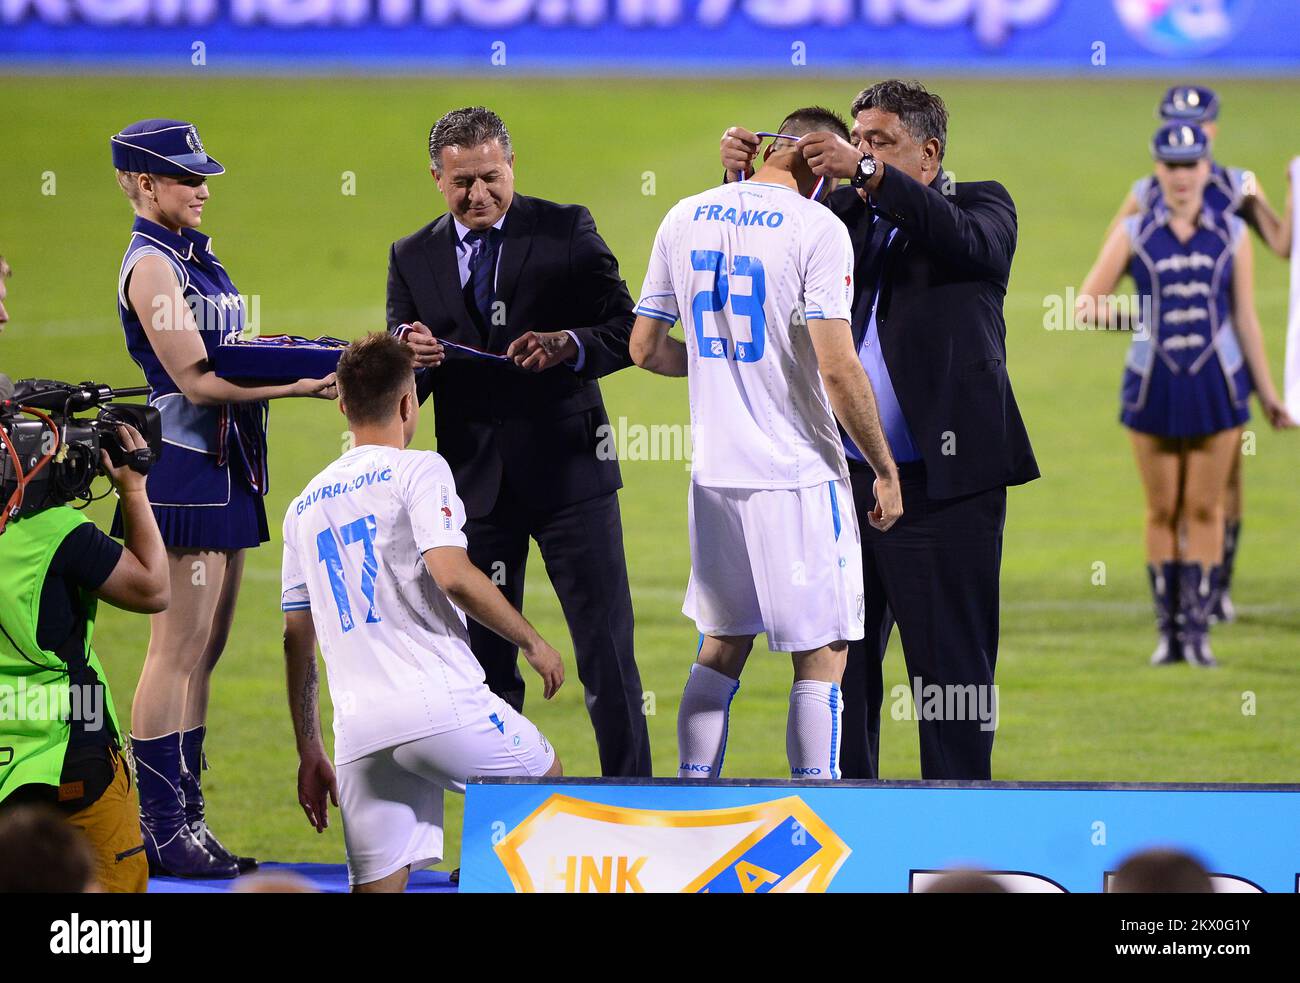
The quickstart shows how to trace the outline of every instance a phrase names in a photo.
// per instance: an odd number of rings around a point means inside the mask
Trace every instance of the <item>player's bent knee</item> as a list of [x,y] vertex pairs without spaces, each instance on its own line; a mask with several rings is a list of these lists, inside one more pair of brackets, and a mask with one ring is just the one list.
[[556,777],[561,777],[563,774],[561,759],[556,751],[552,764],[543,777],[551,778]]

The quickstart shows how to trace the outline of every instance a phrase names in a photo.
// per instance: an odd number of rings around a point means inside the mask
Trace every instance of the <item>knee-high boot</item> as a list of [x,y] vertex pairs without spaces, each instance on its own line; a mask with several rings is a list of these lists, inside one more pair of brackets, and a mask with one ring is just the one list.
[[196,839],[186,820],[182,776],[181,734],[175,732],[157,738],[143,739],[132,736],[131,745],[141,809],[141,830],[151,873],[156,875],[198,878],[225,878],[239,876],[235,863],[217,859]]
[[1148,563],[1148,571],[1154,604],[1158,642],[1150,660],[1151,665],[1165,665],[1180,661],[1184,658],[1177,637],[1177,622],[1179,610],[1179,566],[1176,560],[1160,564]]
[[203,749],[206,728],[202,726],[181,732],[181,748],[182,762],[181,785],[184,797],[186,821],[197,841],[201,844],[217,859],[235,864],[241,875],[258,869],[258,861],[250,857],[239,856],[232,853],[217,839],[206,823],[204,799],[201,786],[202,772],[207,765]]

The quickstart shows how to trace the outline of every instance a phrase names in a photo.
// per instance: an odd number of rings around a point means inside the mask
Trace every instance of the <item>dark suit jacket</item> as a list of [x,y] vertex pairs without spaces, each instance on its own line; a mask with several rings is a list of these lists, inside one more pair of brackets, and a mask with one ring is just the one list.
[[468,517],[477,518],[491,511],[504,477],[534,506],[555,509],[621,488],[620,472],[614,455],[597,455],[601,427],[609,424],[597,378],[632,364],[627,345],[634,319],[633,304],[614,257],[599,235],[588,209],[515,194],[506,216],[496,282],[504,322],[481,330],[467,309],[455,258],[455,227],[449,213],[391,245],[387,293],[388,328],[421,320],[436,337],[502,354],[511,341],[528,331],[574,330],[586,355],[581,371],[560,364],[538,374],[450,351],[443,365],[416,373],[421,402],[432,393],[438,450],[449,462]]
[[[903,413],[924,459],[929,497],[949,498],[1033,480],[1040,475],[1007,373],[1003,303],[1017,238],[1015,205],[1003,186],[995,182],[956,183],[948,196],[940,191],[948,180],[941,172],[927,188],[895,168],[887,168],[872,202],[875,209],[899,229],[885,259],[877,319],[883,357]],[[865,268],[873,222],[870,209],[851,187],[834,191],[827,203],[849,227],[860,275]],[[873,285],[859,275],[854,310],[854,336],[861,338],[869,322]]]

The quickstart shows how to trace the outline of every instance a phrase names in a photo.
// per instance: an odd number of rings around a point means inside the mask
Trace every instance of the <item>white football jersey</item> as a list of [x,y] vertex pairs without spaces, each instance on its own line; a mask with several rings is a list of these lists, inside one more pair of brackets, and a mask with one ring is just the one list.
[[656,238],[636,313],[672,323],[681,318],[689,354],[688,376],[693,448],[692,479],[702,486],[739,488],[797,488],[848,477],[843,446],[821,377],[806,320],[851,318],[853,251],[846,227],[828,208],[780,185],[748,181],[725,185],[680,201],[663,220]]
[[288,508],[283,525],[282,609],[310,610],[324,661],[334,710],[335,761],[342,764],[378,749],[458,728],[489,712],[490,695],[481,667],[469,648],[465,615],[442,592],[425,568],[422,552],[440,546],[465,547],[464,512],[448,465],[438,453],[364,444],[345,453],[312,480]]

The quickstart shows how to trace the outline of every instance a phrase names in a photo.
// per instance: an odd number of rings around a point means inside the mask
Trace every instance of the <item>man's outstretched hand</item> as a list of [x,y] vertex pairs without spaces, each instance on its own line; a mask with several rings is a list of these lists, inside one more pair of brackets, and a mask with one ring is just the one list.
[[545,332],[528,331],[509,344],[505,355],[521,368],[536,372],[543,371],[563,362],[575,359],[578,355],[578,347],[572,336],[567,331]]
[[436,367],[442,363],[445,357],[445,351],[443,347],[432,334],[431,330],[421,322],[416,321],[409,325],[409,329],[405,334],[403,340],[412,350],[414,354],[417,368],[425,368]]
[[819,131],[805,135],[799,141],[798,146],[813,173],[824,177],[853,179],[863,155],[862,151],[836,134],[826,131]]
[[747,178],[753,173],[753,162],[758,152],[761,142],[757,135],[741,127],[733,126],[724,133],[720,146],[721,159],[724,167],[729,173],[743,172]]

